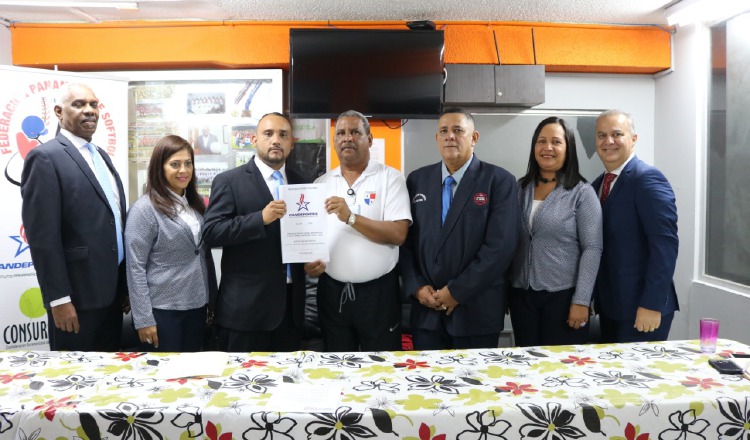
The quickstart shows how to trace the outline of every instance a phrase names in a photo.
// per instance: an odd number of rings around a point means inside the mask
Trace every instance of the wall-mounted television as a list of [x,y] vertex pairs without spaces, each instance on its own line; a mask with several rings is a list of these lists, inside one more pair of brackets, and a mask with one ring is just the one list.
[[390,119],[433,118],[440,114],[443,94],[443,58],[444,36],[442,31],[430,30],[373,30],[351,29],[290,29],[290,114],[297,118],[334,118],[343,111],[354,109],[374,118]]

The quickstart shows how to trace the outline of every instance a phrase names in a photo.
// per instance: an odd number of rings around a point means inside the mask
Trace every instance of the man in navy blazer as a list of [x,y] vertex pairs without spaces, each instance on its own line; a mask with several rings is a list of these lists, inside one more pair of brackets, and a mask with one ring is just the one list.
[[677,219],[675,197],[669,182],[660,171],[638,159],[633,152],[637,137],[631,115],[618,110],[607,110],[598,117],[596,126],[597,152],[607,171],[594,181],[593,187],[598,190],[602,204],[604,244],[594,295],[595,307],[600,316],[602,342],[628,342],[662,340],[667,339],[675,311],[679,309],[673,278],[678,250]]
[[407,177],[407,185],[411,201],[413,222],[400,256],[405,299],[411,301],[411,325],[415,349],[478,348],[497,347],[500,333],[503,329],[507,302],[507,272],[514,255],[520,231],[520,215],[515,178],[504,169],[481,161],[472,153],[479,136],[470,113],[458,108],[447,108],[440,116],[436,139],[442,162],[415,170]]
[[219,350],[235,352],[266,351],[293,351],[299,349],[304,318],[305,277],[302,264],[290,264],[290,273],[282,262],[280,225],[278,220],[286,214],[286,203],[276,197],[276,182],[273,176],[274,171],[279,171],[287,184],[303,183],[300,178],[284,165],[293,147],[291,125],[287,116],[277,113],[270,113],[261,118],[252,139],[257,154],[246,164],[217,175],[213,181],[210,201],[204,217],[203,238],[210,247],[222,246],[221,279],[215,310]]
[[123,301],[127,296],[122,249],[118,249],[116,216],[124,227],[126,203],[122,182],[108,155],[98,148],[94,151],[106,165],[113,203],[109,202],[104,189],[97,179],[93,155],[87,146],[96,130],[99,116],[98,99],[89,87],[81,84],[67,84],[53,109],[60,123],[60,132],[55,138],[31,150],[25,160],[21,183],[23,221],[34,265],[48,315],[50,346],[52,350],[115,351],[119,350],[122,321]]

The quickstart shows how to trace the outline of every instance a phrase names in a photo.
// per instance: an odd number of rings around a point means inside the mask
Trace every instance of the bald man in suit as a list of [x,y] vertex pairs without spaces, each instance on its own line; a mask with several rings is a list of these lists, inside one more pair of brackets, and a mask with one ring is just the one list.
[[596,124],[597,152],[607,170],[593,182],[593,186],[599,193],[602,206],[604,247],[594,293],[595,308],[600,316],[602,342],[633,342],[663,340],[667,339],[675,312],[679,307],[673,280],[679,244],[677,233],[677,213],[674,193],[665,176],[657,169],[640,160],[635,154],[635,145],[638,138],[631,115],[619,110],[607,110],[599,116]]
[[[125,194],[121,180],[106,152],[91,143],[99,118],[99,100],[88,86],[80,84],[67,84],[53,109],[60,123],[60,132],[55,138],[31,150],[25,160],[21,183],[22,216],[34,265],[48,315],[50,329],[49,342],[52,350],[98,351],[115,351],[119,350],[123,306],[127,293],[124,270],[122,239],[126,208]],[[97,162],[102,173],[97,176]]]

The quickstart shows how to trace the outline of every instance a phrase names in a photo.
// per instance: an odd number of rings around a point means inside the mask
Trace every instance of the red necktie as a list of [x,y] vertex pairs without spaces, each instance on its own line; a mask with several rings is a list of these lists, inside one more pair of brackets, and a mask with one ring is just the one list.
[[606,173],[604,177],[603,182],[601,194],[601,203],[603,204],[608,196],[610,192],[610,188],[612,183],[617,176],[616,174],[612,173]]

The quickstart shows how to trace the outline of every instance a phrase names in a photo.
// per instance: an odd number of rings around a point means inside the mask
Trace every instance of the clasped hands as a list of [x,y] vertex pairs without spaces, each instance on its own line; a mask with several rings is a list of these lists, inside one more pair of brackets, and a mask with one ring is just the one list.
[[451,295],[447,285],[436,291],[432,286],[426,285],[417,289],[414,295],[419,302],[424,306],[439,311],[445,311],[446,315],[450,315],[459,304]]

